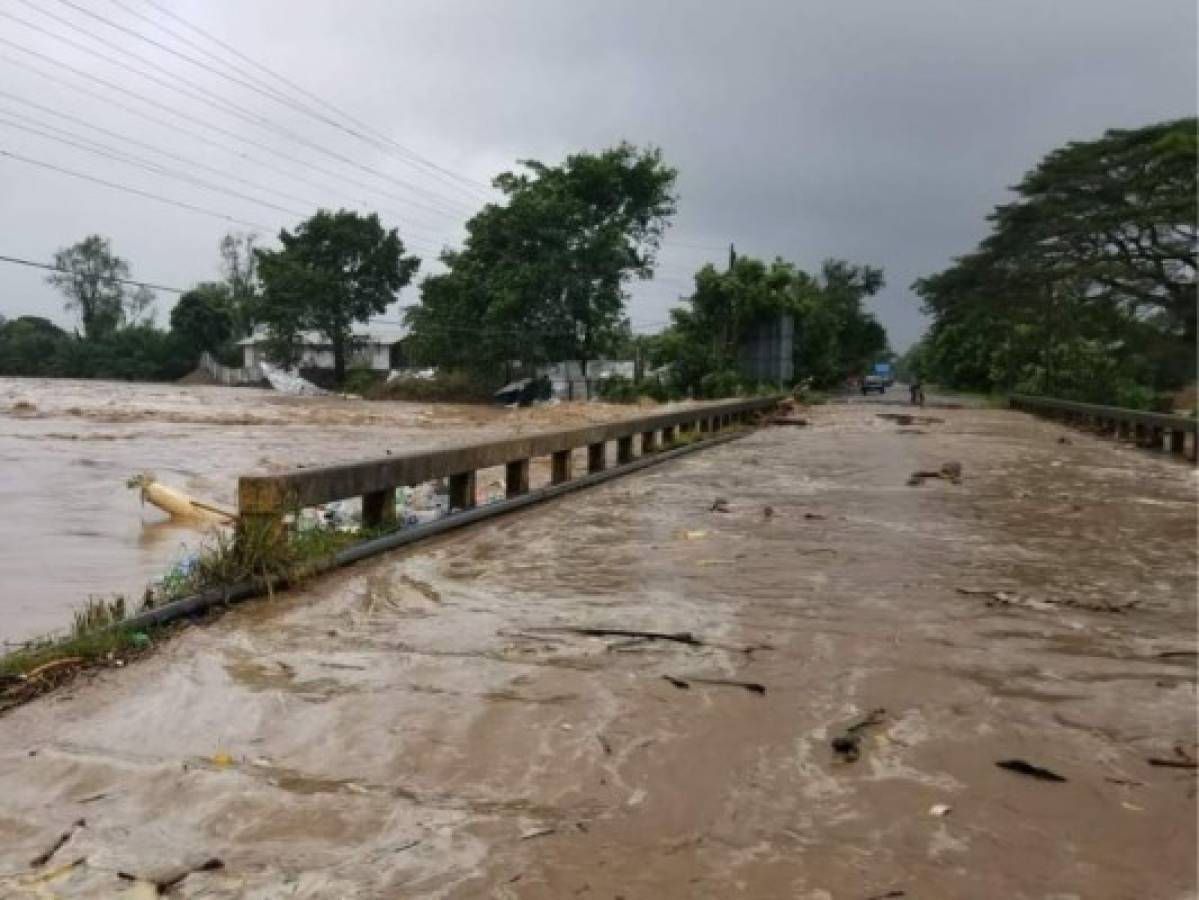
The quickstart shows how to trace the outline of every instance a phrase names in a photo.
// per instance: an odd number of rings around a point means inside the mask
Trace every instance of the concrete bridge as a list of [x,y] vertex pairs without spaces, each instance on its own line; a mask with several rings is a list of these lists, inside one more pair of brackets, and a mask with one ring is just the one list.
[[[915,409],[859,403],[808,409],[809,427],[774,427],[388,554],[232,611],[213,624],[188,630],[137,665],[113,670],[0,718],[0,872],[0,895],[107,896],[130,885],[116,871],[151,882],[219,858],[224,866],[188,875],[177,888],[183,896],[702,897],[1184,897],[1195,890],[1196,479],[1189,461],[1013,410]],[[69,833],[41,874],[63,865],[46,882],[29,882],[29,862]],[[948,463],[957,463],[961,478],[910,478]],[[338,486],[368,495],[387,486],[378,481]]]

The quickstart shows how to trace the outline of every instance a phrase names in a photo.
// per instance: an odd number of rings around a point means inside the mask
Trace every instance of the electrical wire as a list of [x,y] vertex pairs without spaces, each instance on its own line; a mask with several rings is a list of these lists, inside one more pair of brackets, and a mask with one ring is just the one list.
[[[71,146],[93,154],[200,187],[207,190],[219,192],[298,217],[303,217],[303,212],[274,204],[197,178],[187,173],[161,166],[151,161],[100,143],[78,138],[52,126],[35,127],[0,116],[0,124]],[[26,118],[0,108],[0,112],[22,119]]]
[[[70,0],[56,0],[62,4],[109,27],[161,50],[215,75],[314,118],[378,148],[379,142],[343,125],[335,120],[299,103],[247,81],[240,79],[140,32],[116,22]],[[316,144],[308,141],[310,146],[364,171],[370,172],[378,177],[404,184],[413,189],[420,190],[431,196],[439,196],[425,188],[415,188],[408,183]],[[29,5],[27,0],[21,0]]]
[[[205,189],[222,193],[302,219],[308,213],[279,205],[197,177],[188,172],[169,168],[146,158],[94,140],[0,107],[0,114],[11,116],[28,124],[22,124],[0,118],[0,123],[84,150],[91,153],[191,184]],[[227,175],[220,170],[186,158],[168,154],[190,165],[194,165],[247,184],[254,188],[253,182]],[[405,234],[424,238],[427,246],[435,247],[439,239],[405,229]],[[103,129],[95,129],[114,136],[121,137]],[[7,93],[0,91],[0,96]]]
[[[27,259],[5,255],[0,255],[0,262],[2,262],[70,274],[70,270],[49,264]],[[121,284],[147,288],[160,291],[177,294],[187,293],[187,289],[183,289],[159,284],[132,279],[114,278],[107,279]]]
[[[380,138],[393,146],[400,152],[410,155],[413,161],[468,186],[490,190],[490,185],[444,167],[412,151],[313,93],[248,56],[226,42],[205,31],[173,11],[152,0],[142,0],[145,4],[223,49],[228,53],[270,76],[296,93],[309,99],[360,128],[375,132]],[[155,22],[155,26],[181,40],[185,40],[176,33]],[[115,4],[130,12],[129,7],[120,0],[110,0]],[[210,58],[219,59],[217,55],[207,51]],[[196,49],[201,49],[192,42],[187,42]],[[228,61],[222,60],[222,64],[232,66]],[[145,21],[153,21],[143,16],[138,16]]]
[[312,169],[333,178],[343,180],[358,187],[407,204],[411,204],[440,214],[458,218],[455,214],[440,210],[406,197],[402,197],[299,158],[290,155],[265,144],[258,142],[138,93],[63,62],[0,37],[0,43],[69,71],[87,80],[101,84],[110,89],[131,97],[180,118],[244,143],[301,166]]
[[[113,99],[106,95],[74,83],[0,52],[0,58],[9,63],[36,73],[42,77],[144,119],[211,146],[232,154],[239,158],[320,190],[348,196],[348,192],[342,194],[343,188],[335,187],[311,179],[302,174],[297,174],[245,152],[238,147],[215,140],[206,133],[185,128]],[[398,221],[411,220],[404,214],[359,198],[352,198],[353,204],[386,213]],[[5,95],[24,103],[35,105],[30,101],[5,92]],[[430,223],[421,223],[431,227]]]

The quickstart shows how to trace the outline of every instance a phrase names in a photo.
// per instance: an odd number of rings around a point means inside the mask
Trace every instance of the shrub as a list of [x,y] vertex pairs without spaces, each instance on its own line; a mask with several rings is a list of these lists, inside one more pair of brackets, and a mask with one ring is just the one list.
[[725,370],[705,374],[700,381],[700,393],[703,398],[710,399],[718,399],[737,396],[740,392],[741,382],[739,374],[731,370]]
[[349,370],[340,389],[347,393],[365,396],[373,390],[384,379],[383,375],[368,368],[354,367]]
[[597,393],[600,399],[609,402],[631,404],[637,402],[639,395],[638,389],[634,382],[626,377],[618,375],[614,375],[600,381]]
[[440,371],[430,378],[403,377],[373,386],[364,394],[370,399],[395,400],[418,402],[452,402],[471,403],[490,402],[495,392],[501,385],[486,380],[476,375],[460,371]]

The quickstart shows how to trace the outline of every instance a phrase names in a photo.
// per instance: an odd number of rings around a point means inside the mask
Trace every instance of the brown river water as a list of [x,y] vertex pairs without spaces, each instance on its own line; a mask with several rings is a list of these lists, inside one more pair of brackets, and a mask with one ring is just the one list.
[[[1190,465],[1003,410],[926,410],[936,421],[901,424],[878,415],[894,408],[860,403],[810,409],[810,428],[772,427],[607,484],[384,555],[188,629],[128,667],[103,669],[0,718],[0,897],[155,896],[151,881],[172,879],[215,857],[224,865],[185,876],[171,896],[218,898],[666,898],[1193,900],[1196,890],[1196,634],[1196,478]],[[130,535],[108,545],[115,560],[138,556],[140,512],[120,486],[128,471],[150,467],[225,501],[243,461],[316,461],[340,449],[379,450],[397,434],[430,441],[545,421],[536,415],[296,403],[260,395],[161,388],[131,388],[113,408],[154,412],[122,423],[62,409],[105,410],[111,386],[4,384],[27,394],[46,418],[4,418],[4,452],[20,454],[45,489],[87,486],[93,516]],[[64,563],[49,506],[23,528],[14,513],[4,525],[56,584]],[[695,643],[576,634],[576,627],[691,633]],[[910,472],[959,462],[962,480],[907,485]],[[55,432],[155,435],[106,441],[43,437]],[[103,488],[92,483],[77,458],[107,460]],[[995,765],[1015,759],[1057,775],[1048,781]],[[833,748],[853,733],[854,759]],[[26,486],[5,469],[5,491]]]
[[125,487],[128,477],[148,470],[167,484],[227,508],[236,508],[236,477],[304,465],[328,464],[529,431],[575,426],[631,414],[628,407],[576,404],[520,410],[473,406],[378,403],[330,398],[292,398],[264,390],[87,381],[0,378],[0,579],[0,643],[17,641],[63,629],[70,623],[71,611],[92,595],[140,598],[146,585],[205,540],[203,527],[176,524],[154,507],[140,505],[138,493]]

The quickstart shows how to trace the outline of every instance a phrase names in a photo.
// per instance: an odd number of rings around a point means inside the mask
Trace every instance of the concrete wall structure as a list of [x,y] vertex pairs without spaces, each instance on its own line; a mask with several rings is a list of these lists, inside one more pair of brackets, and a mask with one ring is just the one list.
[[794,371],[794,319],[789,314],[762,320],[754,325],[748,336],[738,348],[738,361],[743,376],[755,381],[777,384],[791,384]]

